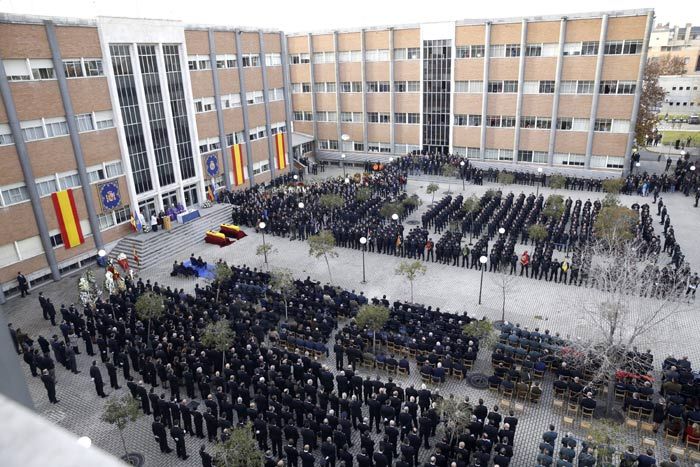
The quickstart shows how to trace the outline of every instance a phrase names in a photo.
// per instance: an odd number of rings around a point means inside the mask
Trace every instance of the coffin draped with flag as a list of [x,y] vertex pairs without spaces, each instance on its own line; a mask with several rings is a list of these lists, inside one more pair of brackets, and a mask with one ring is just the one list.
[[72,248],[84,243],[84,238],[76,206],[72,188],[58,192],[54,192],[51,196],[59,227],[65,248]]

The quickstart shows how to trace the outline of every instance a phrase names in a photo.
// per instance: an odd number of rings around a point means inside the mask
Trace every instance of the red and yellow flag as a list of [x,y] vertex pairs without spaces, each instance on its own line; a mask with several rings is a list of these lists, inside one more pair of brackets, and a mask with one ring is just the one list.
[[84,243],[84,239],[73,194],[72,188],[67,190],[56,192],[51,195],[61,234],[65,248],[71,248]]
[[245,180],[244,174],[241,144],[235,144],[231,147],[231,151],[233,166],[233,180],[234,186],[239,186],[243,184]]
[[284,170],[287,165],[285,145],[285,133],[277,133],[275,136],[277,169],[280,170]]

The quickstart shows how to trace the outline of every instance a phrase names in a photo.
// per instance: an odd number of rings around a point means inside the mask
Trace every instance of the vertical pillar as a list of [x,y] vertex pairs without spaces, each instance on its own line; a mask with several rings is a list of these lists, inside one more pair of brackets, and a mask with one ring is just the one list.
[[555,76],[555,90],[552,103],[552,111],[551,115],[552,121],[552,126],[550,130],[550,136],[548,144],[548,166],[552,166],[553,164],[554,153],[556,146],[558,111],[561,89],[561,78],[563,66],[563,51],[565,43],[567,24],[567,17],[562,17],[560,24],[560,28],[557,60]]
[[241,37],[242,32],[236,28],[235,33],[235,44],[237,59],[237,65],[240,87],[241,105],[244,128],[244,139],[246,154],[246,159],[248,168],[249,184],[251,188],[255,185],[253,169],[253,153],[250,141],[249,128],[250,130],[247,101],[245,79],[245,75],[242,63]]
[[104,246],[91,189],[84,158],[71,97],[69,92],[65,75],[58,42],[53,22],[49,20],[44,20],[46,32],[51,52],[54,69],[54,73],[56,77],[62,101],[78,174],[80,181],[94,243],[96,249],[100,249]]
[[271,179],[274,179],[276,171],[274,153],[275,149],[273,143],[271,129],[271,119],[269,105],[269,90],[265,58],[264,37],[263,32],[259,30],[258,32],[259,38],[260,58],[263,86],[263,96],[265,109],[266,129],[268,152],[268,160],[270,165]]
[[283,32],[280,32],[281,58],[283,69],[284,100],[285,110],[285,117],[286,145],[288,160],[294,172],[297,170],[294,160],[294,153],[292,144],[293,136],[292,128],[291,124],[292,120],[292,100],[290,70],[288,60],[288,52],[286,36]]
[[490,54],[491,21],[487,21],[485,24],[484,54],[483,77],[482,103],[481,122],[480,145],[480,159],[485,160],[486,130],[486,126],[488,99],[488,86],[489,76]]
[[523,89],[524,83],[524,77],[526,60],[527,34],[527,20],[523,17],[521,24],[521,30],[520,51],[519,64],[518,85],[516,101],[515,124],[514,132],[513,155],[513,163],[518,163],[518,156],[521,124],[520,123],[522,112]]
[[395,31],[393,27],[389,29],[389,61],[390,59],[389,68],[390,92],[390,153],[395,153],[395,112],[396,108],[395,101],[395,88],[394,84],[395,74],[394,51],[394,39]]
[[45,217],[36,185],[32,167],[24,138],[22,133],[11,90],[8,82],[3,60],[0,57],[0,95],[3,101],[14,141],[25,183],[29,196],[33,212],[39,233],[40,239],[52,276],[53,280],[60,280],[61,277],[53,248],[51,244]]
[[309,71],[311,91],[311,100],[313,121],[312,129],[313,127],[313,136],[316,143],[318,136],[318,125],[316,117],[317,105],[316,99],[315,78],[315,65],[314,60],[313,37],[312,33],[308,33],[309,66]]
[[340,84],[340,76],[339,53],[339,44],[338,31],[334,31],[333,35],[334,37],[335,72],[336,94],[336,107],[337,117],[336,121],[337,133],[337,141],[339,149],[341,149],[342,141],[342,136],[341,115],[342,109],[341,105]]
[[602,75],[605,45],[607,34],[608,19],[610,15],[604,14],[601,20],[601,25],[597,58],[596,63],[596,69],[593,94],[592,99],[591,112],[589,120],[589,126],[588,133],[585,156],[585,169],[590,169],[590,165],[594,136],[594,129],[600,95],[600,83]]
[[[231,190],[230,170],[231,171],[224,126],[223,113],[221,102],[221,95],[219,78],[218,73],[218,68],[216,64],[216,52],[215,33],[213,29],[209,27],[208,31],[209,51],[209,56],[212,69],[212,74],[216,113],[217,119],[218,133],[221,147],[220,152],[222,158],[224,175],[224,183],[227,190]],[[196,161],[201,164],[201,161]]]
[[360,33],[361,45],[361,70],[362,92],[362,101],[363,123],[363,148],[365,153],[368,152],[368,140],[367,95],[366,72],[366,52],[365,29],[361,29]]
[[[644,74],[647,58],[648,46],[653,25],[654,14],[652,10],[647,13],[647,22],[642,50],[640,58],[638,75],[637,79],[630,123],[629,134],[624,156],[624,169],[623,169],[625,176],[631,169],[631,152],[635,139],[637,122],[643,84]],[[687,25],[687,32],[691,26]]]
[[14,348],[10,339],[6,318],[3,313],[0,313],[0,333],[4,333],[0,338],[0,372],[3,376],[0,379],[0,393],[31,410],[35,409],[33,402],[30,395],[25,377]]

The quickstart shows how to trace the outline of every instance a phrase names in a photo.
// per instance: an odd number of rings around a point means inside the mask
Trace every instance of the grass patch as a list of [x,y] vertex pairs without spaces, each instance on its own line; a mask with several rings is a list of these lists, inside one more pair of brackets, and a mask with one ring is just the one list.
[[691,146],[697,146],[700,142],[700,131],[684,131],[662,130],[662,144],[675,144],[676,140],[680,139],[682,143],[686,143],[688,137],[691,137]]

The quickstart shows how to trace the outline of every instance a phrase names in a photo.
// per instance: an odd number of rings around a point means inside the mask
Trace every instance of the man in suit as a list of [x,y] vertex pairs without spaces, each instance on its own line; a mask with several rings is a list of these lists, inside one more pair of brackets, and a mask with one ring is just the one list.
[[96,361],[93,361],[89,372],[93,382],[94,382],[96,391],[99,396],[104,398],[108,396],[104,393],[103,386],[104,385],[99,367],[97,367]]
[[205,420],[207,429],[208,440],[211,442],[216,440],[218,427],[218,420],[209,409],[203,416]]
[[180,402],[179,408],[182,419],[185,432],[194,437],[194,433],[192,429],[192,420],[191,411],[187,404],[187,400],[183,398]]
[[17,277],[17,279],[22,298],[23,298],[27,295],[30,295],[28,282],[25,276],[20,272],[18,272]]
[[205,449],[205,445],[202,445],[199,451],[202,462],[202,467],[212,467],[213,465],[213,461],[212,456],[208,453],[207,453]]
[[154,435],[155,439],[159,444],[161,452],[164,453],[169,453],[173,451],[168,445],[167,438],[167,434],[164,426],[157,417],[152,424],[152,431]]
[[184,437],[184,431],[180,428],[178,424],[174,424],[170,431],[170,433],[176,444],[176,449],[178,457],[184,460],[188,459],[189,456],[186,453],[186,449]]
[[111,388],[116,389],[122,388],[118,385],[117,374],[117,369],[115,365],[108,359],[105,364],[107,369]]
[[43,369],[41,379],[47,391],[48,397],[50,402],[55,404],[59,402],[56,398],[55,379],[50,375],[48,369]]
[[284,447],[284,450],[288,464],[288,467],[298,467],[298,460],[299,454],[292,439],[289,439],[288,445]]

